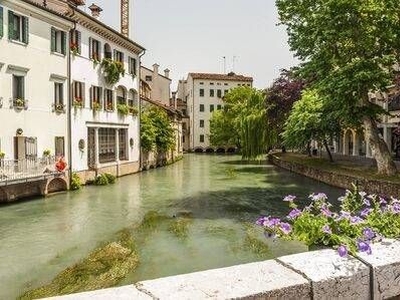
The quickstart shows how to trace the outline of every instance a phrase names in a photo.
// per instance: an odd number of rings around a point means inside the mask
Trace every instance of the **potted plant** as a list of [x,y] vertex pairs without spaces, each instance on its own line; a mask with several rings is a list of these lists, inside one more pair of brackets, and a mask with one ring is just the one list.
[[134,116],[138,115],[138,109],[136,107],[130,106],[127,108],[129,109],[129,113]]
[[105,79],[107,83],[112,85],[118,82],[121,76],[124,76],[125,72],[125,70],[122,63],[108,58],[104,58],[101,63],[101,66],[104,72]]
[[92,104],[92,109],[95,111],[100,111],[101,109],[101,104],[97,101],[93,101]]
[[1,151],[0,152],[0,160],[4,159],[5,155],[5,153]]
[[112,103],[107,103],[106,108],[107,111],[114,111],[114,108]]
[[78,54],[79,52],[79,48],[77,44],[78,43],[71,42],[70,45],[70,50],[74,56]]
[[43,156],[45,157],[49,157],[51,153],[51,150],[49,149],[45,149],[43,152]]
[[25,106],[25,100],[21,98],[16,98],[14,101],[14,106],[18,108],[24,108]]
[[129,114],[129,109],[127,105],[125,104],[117,104],[117,110],[119,114],[120,112],[120,114],[125,116]]
[[73,100],[73,104],[72,102],[73,107],[78,108],[82,108],[83,106],[83,102],[81,97],[75,97]]
[[92,58],[94,66],[95,68],[100,62],[100,58],[98,53],[93,53]]
[[54,108],[56,112],[59,112],[60,113],[65,111],[65,105],[60,103],[56,104],[55,104]]

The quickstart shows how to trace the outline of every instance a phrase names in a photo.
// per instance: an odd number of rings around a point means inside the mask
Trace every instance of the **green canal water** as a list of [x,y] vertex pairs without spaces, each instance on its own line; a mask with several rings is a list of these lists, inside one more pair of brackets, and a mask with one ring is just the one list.
[[[85,257],[97,247],[115,238],[117,232],[140,222],[146,213],[155,212],[169,217],[190,216],[186,234],[183,239],[161,224],[137,245],[140,261],[140,266],[120,284],[128,284],[136,281],[268,259],[287,254],[308,251],[299,243],[265,239],[260,229],[252,225],[258,216],[269,214],[280,216],[286,215],[289,209],[282,199],[286,194],[296,194],[303,203],[308,203],[307,196],[312,192],[326,192],[332,200],[343,194],[340,190],[288,172],[267,164],[244,164],[238,156],[193,155],[185,155],[184,160],[170,166],[120,178],[115,185],[103,187],[88,186],[82,190],[13,204],[0,207],[0,299],[13,299],[25,291],[48,283],[60,272]],[[259,243],[254,243],[254,238],[267,246],[260,250]]]

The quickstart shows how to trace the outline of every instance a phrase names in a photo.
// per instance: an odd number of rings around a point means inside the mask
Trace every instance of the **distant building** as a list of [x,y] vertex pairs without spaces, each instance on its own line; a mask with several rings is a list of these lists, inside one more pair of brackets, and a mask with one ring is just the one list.
[[196,151],[215,151],[214,147],[211,146],[209,140],[210,128],[209,124],[213,111],[222,109],[224,105],[223,98],[229,90],[238,86],[252,86],[253,78],[235,74],[232,72],[228,74],[196,73],[189,73],[187,79],[179,81],[176,96],[179,102],[187,104],[187,113],[190,119],[190,123],[188,126],[186,135],[184,134],[185,141],[184,145],[188,146],[187,150]]
[[172,81],[169,77],[170,69],[165,69],[163,74],[159,74],[159,65],[155,63],[152,70],[146,67],[141,66],[140,76],[142,81],[146,82],[149,86],[151,91],[151,99],[161,103],[164,105],[169,106],[170,104],[171,90],[170,86]]

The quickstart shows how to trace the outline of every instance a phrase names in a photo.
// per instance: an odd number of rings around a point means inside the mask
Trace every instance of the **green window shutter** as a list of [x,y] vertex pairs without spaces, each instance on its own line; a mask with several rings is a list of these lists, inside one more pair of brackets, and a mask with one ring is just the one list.
[[66,52],[66,48],[67,36],[66,32],[62,32],[62,54],[64,54],[65,56]]
[[55,50],[56,36],[56,32],[55,28],[51,27],[51,52],[54,52]]
[[101,54],[101,52],[102,46],[101,48],[101,43],[102,42],[98,41],[98,58],[100,62],[102,58]]
[[137,59],[133,58],[133,74],[136,75],[137,75],[136,68],[137,70],[136,60]]
[[0,7],[0,38],[3,37],[3,7]]
[[8,38],[11,40],[15,39],[14,38],[14,16],[13,12],[9,10],[8,13]]
[[81,54],[81,33],[80,31],[76,31],[76,41],[78,49],[78,54]]
[[29,43],[29,19],[27,17],[23,17],[23,39],[22,41],[27,44]]

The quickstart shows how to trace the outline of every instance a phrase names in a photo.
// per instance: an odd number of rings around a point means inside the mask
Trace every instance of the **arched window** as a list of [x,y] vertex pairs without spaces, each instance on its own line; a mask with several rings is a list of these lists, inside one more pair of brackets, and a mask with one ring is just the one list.
[[110,59],[112,59],[112,50],[109,44],[107,43],[105,43],[104,46],[104,57]]
[[118,86],[117,91],[117,104],[127,104],[127,99],[126,95],[127,95],[126,89],[122,86]]
[[132,89],[130,89],[128,95],[128,104],[131,108],[132,107],[138,108],[138,94],[136,90]]

